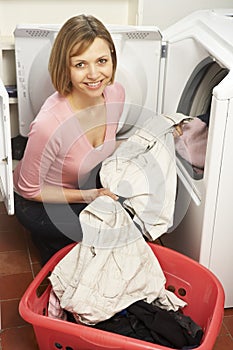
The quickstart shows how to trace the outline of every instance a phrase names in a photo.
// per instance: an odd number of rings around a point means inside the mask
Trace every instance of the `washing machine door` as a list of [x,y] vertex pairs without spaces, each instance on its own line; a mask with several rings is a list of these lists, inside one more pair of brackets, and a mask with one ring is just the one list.
[[12,165],[11,142],[10,120],[9,105],[9,98],[6,90],[1,80],[0,81],[0,191],[0,195],[5,203],[9,216],[14,214],[13,186]]

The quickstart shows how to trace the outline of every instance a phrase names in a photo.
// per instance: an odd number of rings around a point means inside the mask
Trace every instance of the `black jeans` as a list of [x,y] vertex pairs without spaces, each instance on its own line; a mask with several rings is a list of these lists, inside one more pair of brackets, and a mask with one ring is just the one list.
[[[15,193],[15,210],[16,216],[20,222],[26,229],[30,231],[33,242],[40,252],[41,257],[41,261],[43,265],[59,250],[69,244],[74,242],[78,242],[82,240],[82,231],[79,219],[79,213],[88,205],[84,203],[71,204],[67,203],[45,203],[28,200]],[[101,164],[98,164],[92,171],[86,183],[84,184],[82,189],[94,188],[98,188],[102,187],[99,175]]]
[[79,219],[80,212],[85,208],[87,204],[56,204],[36,202],[24,198],[15,193],[15,210],[16,216],[20,222],[26,229],[30,231],[33,243],[34,243],[40,252],[42,264],[45,264],[52,256],[56,252],[70,243],[80,241],[82,240],[82,232]]

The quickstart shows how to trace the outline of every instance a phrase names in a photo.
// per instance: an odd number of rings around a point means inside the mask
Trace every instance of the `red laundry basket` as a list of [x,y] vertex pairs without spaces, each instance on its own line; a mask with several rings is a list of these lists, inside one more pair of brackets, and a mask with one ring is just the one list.
[[[35,333],[40,350],[64,349],[65,350],[128,350],[164,350],[170,348],[124,336],[100,330],[83,325],[79,325],[65,321],[53,319],[47,317],[47,308],[51,286],[48,285],[42,295],[37,296],[43,282],[56,265],[74,245],[69,245],[58,252],[41,270],[26,291],[20,302],[19,311],[24,320],[33,325]],[[167,279],[167,288],[174,291],[175,294],[187,302],[189,304],[184,309],[184,313],[189,316],[199,325],[203,328],[204,334],[201,345],[196,350],[212,350],[221,327],[224,310],[224,291],[218,279],[207,269],[198,263],[187,257],[177,252],[159,245],[149,243],[149,245],[158,259]]]

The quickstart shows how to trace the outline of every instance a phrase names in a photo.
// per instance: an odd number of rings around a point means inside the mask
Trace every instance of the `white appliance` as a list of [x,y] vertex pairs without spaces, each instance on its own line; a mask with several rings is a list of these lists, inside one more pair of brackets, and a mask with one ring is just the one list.
[[8,94],[0,78],[0,195],[1,195],[6,207],[7,207],[8,213],[10,215],[14,214],[14,204],[13,189],[12,166],[11,138],[10,120],[9,107],[9,99]]
[[[161,237],[161,241],[168,246],[190,256],[206,266],[216,274],[224,286],[226,297],[225,307],[233,306],[233,279],[232,275],[233,258],[232,254],[233,238],[231,224],[231,203],[233,196],[233,187],[231,183],[233,176],[233,167],[231,163],[233,146],[233,125],[233,9],[225,10],[209,10],[196,12],[178,22],[162,33],[155,27],[109,26],[116,45],[119,64],[116,79],[122,82],[126,89],[127,102],[120,137],[126,137],[132,130],[131,125],[138,125],[145,115],[147,110],[168,114],[177,111],[195,116],[204,113],[211,106],[205,166],[203,176],[197,180],[181,160],[177,158],[178,183],[174,227]],[[18,26],[15,31],[15,42],[20,134],[26,135],[31,121],[38,111],[44,99],[53,91],[47,69],[47,65],[50,49],[59,26],[41,25],[29,25],[27,26]]]

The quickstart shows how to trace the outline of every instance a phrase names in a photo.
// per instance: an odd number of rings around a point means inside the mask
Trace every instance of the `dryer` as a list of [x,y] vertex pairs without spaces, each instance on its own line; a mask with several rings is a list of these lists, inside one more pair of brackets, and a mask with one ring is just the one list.
[[[130,26],[108,26],[116,45],[119,64],[116,78],[126,87],[126,105],[119,134],[123,139],[128,136],[150,111],[168,114],[178,111],[188,115],[196,116],[210,110],[210,120],[204,170],[201,176],[195,176],[195,170],[181,158],[177,156],[177,169],[178,177],[177,196],[173,227],[160,238],[162,243],[189,256],[203,264],[215,273],[223,284],[226,295],[226,307],[233,306],[233,281],[231,269],[233,262],[231,250],[233,243],[231,224],[231,203],[233,192],[231,184],[233,169],[231,164],[233,144],[233,139],[230,134],[233,127],[233,9],[209,10],[195,12],[170,27],[162,33],[156,27]],[[50,49],[59,27],[54,25],[26,25],[15,28],[15,43],[20,133],[25,136],[28,131],[29,125],[38,111],[43,101],[53,90],[47,70],[47,65]]]
[[[166,30],[164,34],[164,44],[167,49],[166,65],[161,109],[167,113],[177,110],[186,114],[197,115],[207,111],[210,105],[210,120],[208,132],[208,138],[203,176],[197,180],[194,172],[190,174],[178,158],[179,187],[176,207],[174,227],[168,233],[161,237],[163,244],[188,255],[206,266],[216,274],[224,286],[226,296],[225,307],[233,307],[233,279],[232,271],[233,261],[232,252],[233,240],[231,219],[232,215],[231,205],[233,190],[231,183],[233,176],[233,167],[231,161],[233,153],[233,140],[231,133],[233,121],[233,10],[199,11],[183,19]],[[183,212],[186,205],[187,211]]]

